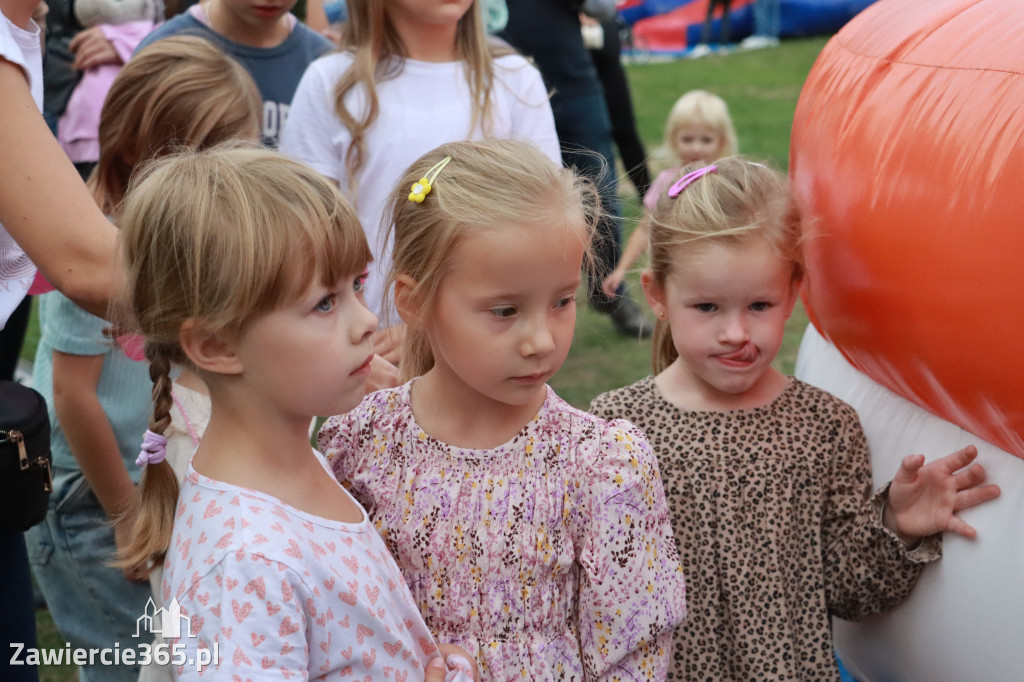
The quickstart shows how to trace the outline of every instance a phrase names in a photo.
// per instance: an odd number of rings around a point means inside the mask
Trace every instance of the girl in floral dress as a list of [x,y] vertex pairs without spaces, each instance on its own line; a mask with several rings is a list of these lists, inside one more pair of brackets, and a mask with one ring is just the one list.
[[327,420],[318,439],[338,478],[347,483],[365,507],[397,561],[429,627],[441,641],[458,644],[476,657],[484,680],[664,680],[672,631],[685,615],[684,587],[657,465],[644,435],[626,421],[607,422],[565,404],[546,384],[567,356],[575,323],[575,298],[596,212],[595,191],[526,142],[495,141],[446,144],[413,163],[389,198],[396,247],[388,288],[409,331],[401,368],[409,383],[369,395],[353,412]]

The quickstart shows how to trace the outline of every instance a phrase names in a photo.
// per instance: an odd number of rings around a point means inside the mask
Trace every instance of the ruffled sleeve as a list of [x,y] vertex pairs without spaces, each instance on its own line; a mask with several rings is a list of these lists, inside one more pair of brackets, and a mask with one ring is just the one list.
[[369,509],[368,500],[356,490],[352,484],[356,476],[364,468],[367,449],[359,444],[367,437],[376,409],[372,393],[350,412],[328,418],[321,427],[317,437],[318,449],[326,458],[337,480],[351,490],[356,498],[365,507]]
[[837,424],[838,436],[830,474],[830,483],[824,503],[822,529],[825,597],[830,613],[843,619],[855,619],[871,614],[881,613],[897,605],[907,597],[927,564],[941,557],[941,534],[925,538],[915,548],[909,549],[881,523],[882,507],[888,497],[888,484],[867,500],[872,480],[867,441],[855,412],[846,405]]
[[582,655],[588,679],[665,679],[673,630],[685,618],[685,587],[658,467],[650,446],[641,431],[626,421],[605,422],[594,420],[604,429],[584,465],[589,488],[578,531],[577,547],[582,547],[578,559],[581,566],[578,613]]
[[53,349],[67,354],[83,356],[111,355],[115,350],[115,346],[103,333],[109,323],[79,307],[59,292],[51,292],[40,298],[40,320],[41,330]]
[[331,417],[325,421],[318,434],[318,448],[325,456],[337,480],[348,489],[372,516],[376,501],[382,496],[395,494],[399,481],[393,478],[390,466],[392,457],[405,451],[405,443],[395,435],[404,431],[405,418],[411,410],[408,405],[408,385],[368,394],[359,405],[348,413]]

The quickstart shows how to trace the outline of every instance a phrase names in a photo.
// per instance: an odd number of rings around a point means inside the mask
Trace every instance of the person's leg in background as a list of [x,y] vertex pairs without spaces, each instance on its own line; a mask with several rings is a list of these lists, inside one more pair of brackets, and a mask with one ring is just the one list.
[[591,179],[597,185],[602,205],[602,217],[598,224],[594,244],[594,272],[588,274],[588,299],[593,308],[610,316],[617,330],[627,336],[648,336],[653,328],[646,324],[642,311],[622,287],[614,299],[609,299],[601,290],[602,281],[618,262],[621,245],[621,218],[611,142],[611,124],[602,94],[570,98],[556,98],[552,103],[558,136],[562,144],[564,164]]
[[595,242],[596,272],[590,273],[588,285],[590,303],[593,308],[610,316],[617,330],[628,336],[649,334],[650,330],[638,305],[621,289],[613,299],[605,296],[601,288],[602,279],[616,266],[620,251],[621,223],[616,188],[611,123],[602,87],[590,55],[584,44],[578,4],[553,0],[506,0],[510,18],[502,37],[523,54],[532,58],[539,69],[548,88],[552,90],[551,107],[565,165],[575,167],[598,185],[605,215],[599,223]]
[[740,43],[740,48],[747,50],[760,49],[779,45],[780,19],[780,0],[755,0],[753,5],[754,25],[754,32]]
[[688,56],[692,58],[699,58],[712,54],[711,43],[715,8],[721,6],[724,10],[718,38],[718,48],[724,47],[728,40],[729,32],[729,18],[730,0],[709,0],[706,15],[701,30],[700,43],[689,51]]
[[[36,665],[11,665],[11,657],[16,653],[11,644],[21,644],[26,649],[36,649],[35,601],[25,540],[22,531],[0,529],[0,599],[3,615],[0,619],[0,646],[7,655],[0,658],[0,680],[15,682],[38,682]],[[13,380],[31,311],[31,300],[27,296],[11,315],[0,334],[0,380]],[[25,652],[17,659],[25,662]]]
[[702,26],[701,33],[700,44],[705,45],[710,45],[714,10],[720,0],[709,0],[706,15]]
[[[0,643],[5,654],[0,661],[0,678],[6,682],[38,682],[37,668],[33,665],[12,665],[11,661],[17,650],[12,644],[22,644],[25,650],[37,648],[33,591],[25,540],[22,532],[4,529],[0,533],[0,599],[3,615],[0,619]],[[24,649],[16,659],[24,663],[26,655]]]
[[769,35],[777,40],[781,32],[781,21],[780,10],[781,4],[780,0],[764,0],[764,5],[766,5],[766,15],[767,31],[770,31]]
[[637,131],[628,80],[621,63],[620,20],[617,18],[603,23],[604,43],[600,50],[590,50],[592,59],[604,89],[604,96],[610,117],[613,138],[630,180],[641,197],[645,194],[650,183],[645,149]]
[[720,49],[724,49],[730,43],[731,35],[731,0],[720,0],[720,3],[723,8],[718,43]]

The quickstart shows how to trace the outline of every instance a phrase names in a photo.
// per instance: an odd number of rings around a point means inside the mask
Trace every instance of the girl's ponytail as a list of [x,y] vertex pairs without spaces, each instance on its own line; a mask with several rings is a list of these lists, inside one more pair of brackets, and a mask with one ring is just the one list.
[[655,374],[661,373],[678,358],[678,352],[674,344],[670,325],[667,320],[659,319],[656,324],[652,340],[652,356],[653,370]]
[[399,366],[400,381],[405,382],[424,374],[434,366],[434,358],[428,338],[424,330],[413,328],[408,328],[403,344],[402,360]]
[[[177,477],[169,462],[163,461],[145,466],[139,483],[123,517],[131,521],[131,541],[129,546],[119,551],[115,566],[122,568],[133,568],[143,575],[147,575],[162,563],[172,538],[172,529],[179,486]],[[170,376],[171,362],[166,354],[146,343],[146,356],[150,363],[150,376],[153,382],[152,394],[154,406],[150,419],[149,430],[161,436],[171,423],[170,409],[173,403],[171,393],[172,381]]]

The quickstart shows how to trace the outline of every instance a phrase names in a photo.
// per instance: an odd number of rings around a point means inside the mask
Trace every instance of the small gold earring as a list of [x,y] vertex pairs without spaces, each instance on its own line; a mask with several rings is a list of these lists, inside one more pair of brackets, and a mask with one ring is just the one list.
[[658,313],[658,318],[663,320],[664,318],[665,320],[665,313],[666,312],[662,311]]

